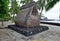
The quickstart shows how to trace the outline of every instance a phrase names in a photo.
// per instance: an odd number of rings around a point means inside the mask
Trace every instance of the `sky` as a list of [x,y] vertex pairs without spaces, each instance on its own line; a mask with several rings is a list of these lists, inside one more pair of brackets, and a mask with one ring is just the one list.
[[55,6],[48,11],[46,12],[47,11],[43,11],[44,16],[48,17],[50,19],[59,19],[60,9],[60,2],[58,2]]
[[[49,19],[59,19],[60,9],[60,4],[59,6],[60,2],[58,2],[55,6],[48,11],[46,12],[47,11],[43,10],[43,15]],[[33,1],[37,1],[39,0],[35,0]],[[21,0],[16,0],[19,1]],[[19,2],[19,4],[20,4],[20,3]]]

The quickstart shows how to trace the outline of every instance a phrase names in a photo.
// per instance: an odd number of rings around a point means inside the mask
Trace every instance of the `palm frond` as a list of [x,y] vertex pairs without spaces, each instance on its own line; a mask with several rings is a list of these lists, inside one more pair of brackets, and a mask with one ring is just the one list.
[[46,6],[45,7],[46,11],[47,11],[53,7],[59,0],[55,0],[48,2]]

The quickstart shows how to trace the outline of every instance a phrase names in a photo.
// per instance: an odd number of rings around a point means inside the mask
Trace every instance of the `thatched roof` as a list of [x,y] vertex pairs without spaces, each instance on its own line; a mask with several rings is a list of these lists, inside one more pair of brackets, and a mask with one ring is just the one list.
[[15,20],[15,24],[19,26],[24,26],[29,27],[34,26],[38,26],[40,21],[39,19],[38,12],[36,8],[36,4],[38,4],[36,2],[32,2],[30,3],[29,3],[25,5],[23,5],[20,9],[20,11],[17,15]]
[[20,10],[28,8],[33,6],[36,5],[36,1],[35,3],[34,1],[30,3],[22,6],[21,8],[20,6]]
[[[21,11],[25,11],[25,12],[22,12],[22,13],[24,13],[24,18],[23,18],[25,22],[25,24],[28,18],[29,18],[30,12],[32,15],[31,10],[34,12],[36,12],[35,10],[38,10],[35,7],[37,3],[34,1],[30,3],[26,4],[21,7],[20,10],[22,10],[20,11],[21,14]],[[31,7],[34,7],[32,10]],[[29,9],[27,9],[28,7]],[[35,13],[32,13],[35,14]],[[35,9],[33,10],[33,9]],[[25,9],[25,10],[24,9]],[[27,11],[26,11],[27,10]],[[26,14],[26,15],[25,15]]]

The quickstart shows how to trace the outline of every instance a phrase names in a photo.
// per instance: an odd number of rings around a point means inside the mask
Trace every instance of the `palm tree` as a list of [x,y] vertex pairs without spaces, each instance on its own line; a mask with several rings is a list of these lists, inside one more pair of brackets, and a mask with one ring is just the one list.
[[[60,0],[38,0],[38,2],[37,2],[38,4],[37,4],[37,7],[41,12],[40,12],[40,16],[41,16],[42,12],[45,7],[45,10],[47,11],[50,9]],[[41,17],[40,18],[41,18]]]
[[9,3],[9,1],[7,0],[2,1],[4,0],[0,0],[0,20],[2,23],[2,27],[4,25],[3,22],[8,20],[10,16],[8,13],[9,9],[8,7]]
[[41,18],[42,12],[46,4],[46,0],[38,0],[37,5],[37,9],[40,10],[40,20]]
[[51,0],[52,1],[47,0],[49,1],[46,5],[45,7],[46,11],[47,11],[53,7],[58,1],[60,1],[60,0]]
[[19,8],[18,4],[16,0],[11,0],[11,5],[10,12],[12,16],[13,14],[13,21],[16,13],[17,14],[19,12]]

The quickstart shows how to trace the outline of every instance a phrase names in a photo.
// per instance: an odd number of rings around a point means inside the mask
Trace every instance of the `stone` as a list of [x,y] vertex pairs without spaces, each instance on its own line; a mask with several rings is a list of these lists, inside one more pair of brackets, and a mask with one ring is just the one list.
[[20,33],[25,36],[30,36],[40,33],[49,29],[47,26],[37,26],[33,28],[31,27],[28,28],[23,26],[19,26],[13,25],[9,25],[8,27],[13,30],[14,30],[19,33]]
[[[9,35],[11,34],[5,31],[1,31],[1,28],[0,30],[0,41],[14,41],[12,37],[12,35]],[[4,29],[3,28],[3,30],[4,30]]]
[[37,3],[35,2],[31,2],[31,3],[24,5],[21,7],[19,12],[15,18],[14,20],[16,25],[21,26],[30,27],[39,26],[40,22],[40,20],[36,6]]

